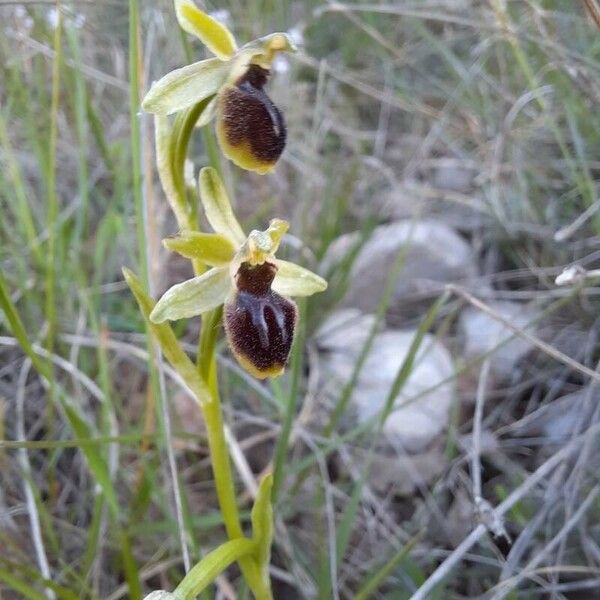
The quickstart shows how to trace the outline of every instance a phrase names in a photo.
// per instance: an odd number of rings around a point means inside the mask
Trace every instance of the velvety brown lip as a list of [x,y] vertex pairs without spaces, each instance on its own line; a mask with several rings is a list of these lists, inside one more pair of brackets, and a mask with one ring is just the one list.
[[277,269],[271,263],[256,266],[242,265],[236,277],[237,292],[231,301],[225,305],[224,322],[231,348],[237,356],[251,365],[259,373],[266,373],[283,368],[288,358],[293,340],[297,311],[296,305],[291,301],[274,292],[270,288]]
[[256,65],[251,65],[245,75],[238,80],[235,86],[231,86],[223,91],[220,100],[221,116],[227,143],[233,147],[237,147],[246,145],[253,156],[258,160],[265,163],[275,163],[283,151],[286,140],[286,126],[282,115],[263,89],[268,77],[269,71]]

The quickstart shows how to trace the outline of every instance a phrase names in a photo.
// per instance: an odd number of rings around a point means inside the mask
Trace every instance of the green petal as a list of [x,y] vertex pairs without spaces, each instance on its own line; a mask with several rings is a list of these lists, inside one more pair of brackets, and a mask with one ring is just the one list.
[[200,197],[206,214],[207,219],[214,231],[227,237],[233,241],[236,245],[240,245],[244,242],[246,238],[241,227],[234,214],[231,206],[224,186],[216,170],[210,167],[205,167],[200,171],[199,178]]
[[214,234],[191,231],[186,231],[176,237],[163,240],[164,246],[168,249],[176,252],[189,259],[196,259],[205,264],[212,266],[225,266],[231,261],[235,253],[235,248],[230,239],[220,234]]
[[281,241],[283,237],[289,228],[289,224],[287,221],[280,219],[276,218],[269,221],[269,226],[265,233],[270,237],[273,244],[271,252],[274,254],[276,253],[279,247]]
[[187,32],[199,38],[215,56],[224,61],[230,59],[238,49],[233,34],[223,25],[196,7],[194,3],[190,0],[175,0],[175,5],[177,18],[181,27]]
[[226,80],[229,70],[229,66],[216,58],[212,58],[194,63],[170,72],[157,82],[154,83],[142,102],[142,108],[147,112],[162,114],[170,114],[190,106],[216,93]]
[[195,316],[216,308],[224,303],[231,287],[231,278],[228,267],[212,269],[202,275],[173,286],[161,297],[150,315],[150,320],[155,323],[159,323],[169,320],[176,320]]
[[312,272],[294,263],[277,259],[275,262],[278,268],[278,271],[273,282],[272,289],[283,296],[291,297],[296,296],[309,296],[319,292],[323,292],[327,287],[327,283],[324,279]]
[[206,106],[195,125],[195,128],[199,128],[203,127],[207,125],[215,118],[217,105],[217,96],[215,96]]

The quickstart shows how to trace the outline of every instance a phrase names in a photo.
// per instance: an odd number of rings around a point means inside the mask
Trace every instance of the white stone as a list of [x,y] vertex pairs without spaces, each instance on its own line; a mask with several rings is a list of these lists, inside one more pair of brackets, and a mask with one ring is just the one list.
[[[444,283],[467,280],[477,273],[474,253],[471,247],[454,229],[443,223],[431,220],[417,221],[406,219],[377,227],[358,253],[351,270],[349,288],[343,301],[343,306],[357,308],[365,312],[373,312],[379,303],[397,256],[404,256],[404,263],[398,275],[390,308],[402,309],[403,300],[422,295],[436,295]],[[340,263],[361,237],[355,232],[339,237],[331,246],[324,261],[325,269]]]
[[[462,313],[459,322],[459,328],[464,339],[464,357],[468,360],[488,352],[513,335],[512,331],[491,316],[469,305]],[[496,349],[491,356],[491,369],[497,376],[507,378],[512,375],[518,361],[533,347],[531,343],[519,336],[514,338]],[[529,305],[506,301],[489,302],[489,307],[496,313],[516,327],[525,329],[535,318],[536,314],[535,310]]]
[[354,349],[359,348],[366,342],[368,335],[374,324],[375,320],[375,316],[371,314],[362,314],[358,309],[342,309],[331,314],[321,326],[315,337],[315,339],[320,349],[331,351],[342,351],[349,347]]
[[[452,378],[454,370],[449,351],[432,336],[428,334],[423,339],[412,370],[401,391],[394,400],[394,409],[385,422],[383,432],[391,444],[411,453],[421,452],[435,439],[439,436],[448,425],[451,406],[455,400],[454,382]],[[353,411],[360,424],[379,414],[385,405],[393,383],[408,353],[416,331],[387,330],[375,336],[372,348],[360,373],[351,397]],[[351,378],[355,364],[368,334],[368,329],[361,326],[360,316],[356,316],[354,323],[347,321],[348,335],[346,344],[335,344],[322,354],[323,375],[326,388],[335,401],[344,385]],[[356,343],[357,337],[356,329],[365,331],[362,343]],[[345,336],[340,330],[337,335],[342,342]],[[324,341],[325,337],[321,332],[320,339]]]

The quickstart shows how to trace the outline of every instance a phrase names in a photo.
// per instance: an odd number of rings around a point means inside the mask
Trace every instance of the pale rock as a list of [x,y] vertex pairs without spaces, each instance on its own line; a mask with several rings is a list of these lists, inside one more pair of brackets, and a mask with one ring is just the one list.
[[[403,255],[404,263],[396,280],[392,302],[389,307],[390,311],[403,311],[408,299],[437,295],[443,285],[449,282],[468,280],[476,275],[477,271],[474,253],[469,244],[452,228],[441,222],[430,220],[417,221],[406,219],[376,227],[372,234],[359,251],[352,265],[348,290],[342,302],[343,306],[357,308],[364,312],[374,312],[379,302],[397,257]],[[325,270],[341,262],[361,239],[358,231],[342,236],[333,242],[324,260]],[[421,311],[427,309],[427,303],[419,302],[415,309]]]
[[[431,442],[440,436],[448,424],[451,406],[456,399],[453,378],[454,370],[449,351],[432,336],[426,333],[422,342],[413,367],[401,391],[394,401],[394,408],[384,424],[383,433],[392,446],[411,453],[423,452]],[[384,407],[392,385],[408,353],[416,331],[387,330],[375,336],[371,349],[354,387],[351,398],[352,409],[359,423],[363,423],[378,414]],[[344,386],[351,378],[355,365],[368,334],[368,328],[361,325],[361,316],[356,312],[354,320],[346,321],[348,343],[335,345],[322,353],[322,377],[327,393],[335,402]],[[327,323],[316,338],[323,351],[327,346],[327,336],[322,334],[330,325]],[[342,343],[345,335],[339,330],[336,335]],[[334,322],[340,318],[339,314],[333,317]],[[362,343],[356,343],[362,333]]]
[[[459,329],[464,340],[464,358],[467,360],[475,358],[491,350],[512,336],[513,332],[498,320],[474,307],[469,305],[462,313],[459,322]],[[513,374],[517,364],[534,346],[530,342],[517,335],[512,339],[496,349],[491,356],[491,369],[496,376],[503,378],[508,378]],[[506,301],[496,301],[488,304],[493,311],[516,327],[524,329],[536,318],[536,311],[529,305]],[[527,331],[532,332],[530,327]]]
[[375,316],[371,314],[364,314],[356,309],[342,309],[331,314],[320,328],[315,337],[315,339],[320,349],[330,351],[342,351],[349,347],[356,349],[362,347],[368,337],[369,332],[372,328],[375,322]]

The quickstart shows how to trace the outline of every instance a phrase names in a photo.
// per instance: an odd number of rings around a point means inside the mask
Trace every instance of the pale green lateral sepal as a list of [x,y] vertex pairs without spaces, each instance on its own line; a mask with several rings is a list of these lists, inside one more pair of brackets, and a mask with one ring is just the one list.
[[272,289],[283,296],[291,297],[298,296],[309,296],[326,290],[327,286],[326,280],[311,271],[293,263],[287,261],[276,259],[275,263],[278,268],[278,270],[272,285]]
[[186,231],[176,237],[163,240],[163,244],[166,248],[192,260],[198,260],[204,264],[211,266],[225,266],[231,261],[235,253],[235,248],[230,239],[220,234],[208,233],[204,233],[193,231]]
[[253,539],[256,545],[257,561],[261,570],[261,574],[264,579],[265,584],[269,585],[269,567],[273,534],[273,512],[271,500],[271,493],[273,481],[273,477],[270,472],[262,480],[252,509],[251,516]]
[[168,201],[176,217],[178,223],[180,227],[186,226],[189,217],[185,200],[178,191],[175,183],[173,174],[171,144],[172,130],[167,116],[163,115],[155,115],[155,137],[156,159],[157,168],[162,187]]
[[231,286],[231,279],[228,266],[220,268],[214,268],[199,276],[173,286],[160,298],[150,315],[150,320],[154,323],[161,323],[167,320],[176,320],[196,316],[216,308],[224,303]]
[[217,58],[212,58],[188,65],[170,72],[152,85],[142,103],[142,108],[147,112],[168,115],[191,106],[216,93],[226,80],[229,70],[228,65]]
[[205,167],[200,171],[199,178],[199,184],[200,196],[206,215],[207,219],[214,231],[228,237],[237,245],[241,245],[246,239],[242,229],[233,212],[224,186],[218,174],[214,168],[210,167]]
[[231,58],[237,50],[237,46],[233,35],[228,28],[196,7],[192,0],[175,0],[175,5],[178,22],[184,31],[199,38],[210,51],[221,60],[225,61]]

